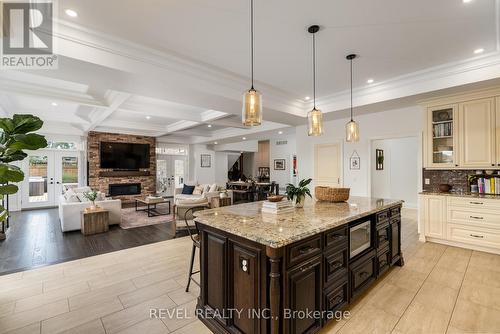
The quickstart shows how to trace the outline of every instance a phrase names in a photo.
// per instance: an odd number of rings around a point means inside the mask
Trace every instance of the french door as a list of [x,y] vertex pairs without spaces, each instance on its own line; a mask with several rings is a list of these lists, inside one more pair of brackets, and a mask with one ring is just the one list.
[[185,176],[187,171],[187,157],[178,155],[157,155],[157,191],[165,196],[173,196],[174,192],[174,189],[183,185],[185,180]]
[[23,170],[26,175],[21,187],[21,198],[22,208],[32,208],[53,206],[57,205],[59,197],[63,190],[63,186],[73,184],[78,186],[81,166],[80,157],[78,151],[61,151],[40,150],[36,151],[27,151],[28,157],[23,162]]

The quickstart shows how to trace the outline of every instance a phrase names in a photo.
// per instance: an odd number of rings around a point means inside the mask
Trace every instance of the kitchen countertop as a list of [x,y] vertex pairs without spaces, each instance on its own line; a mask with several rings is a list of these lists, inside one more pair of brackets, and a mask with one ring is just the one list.
[[361,197],[351,197],[347,203],[317,202],[308,198],[303,209],[296,209],[292,212],[279,215],[261,212],[262,202],[254,202],[195,212],[195,221],[202,224],[218,229],[273,248],[279,248],[305,238],[348,223],[357,219],[403,203],[403,200],[396,200]]
[[484,194],[465,192],[439,192],[427,191],[423,191],[418,194],[423,195],[444,196],[459,197],[478,198],[491,199],[500,199],[500,195],[488,194]]

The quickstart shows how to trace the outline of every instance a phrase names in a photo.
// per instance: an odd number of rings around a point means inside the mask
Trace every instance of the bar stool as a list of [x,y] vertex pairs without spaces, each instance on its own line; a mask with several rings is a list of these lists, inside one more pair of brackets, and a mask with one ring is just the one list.
[[[200,248],[201,245],[200,240],[200,236],[198,231],[194,222],[190,225],[188,221],[188,216],[192,220],[194,212],[206,209],[208,207],[205,205],[201,206],[197,206],[190,208],[185,212],[184,216],[184,220],[190,237],[193,243],[190,262],[189,271],[189,275],[187,285],[185,292],[189,292],[190,284],[192,280],[196,285],[200,286],[200,284],[193,279],[192,276],[200,272],[199,270],[193,271],[194,262],[196,250],[196,248]],[[193,226],[195,230],[196,228],[196,233],[193,233],[192,230]]]

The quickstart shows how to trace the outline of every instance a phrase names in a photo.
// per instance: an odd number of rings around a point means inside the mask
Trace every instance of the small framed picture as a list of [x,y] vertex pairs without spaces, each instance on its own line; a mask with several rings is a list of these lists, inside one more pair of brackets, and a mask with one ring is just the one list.
[[350,160],[350,169],[353,170],[359,170],[360,168],[360,157],[351,157]]
[[207,154],[201,154],[201,167],[204,168],[210,168],[211,166],[211,155]]
[[274,162],[274,170],[285,170],[286,168],[285,159],[275,159]]
[[376,170],[383,170],[384,168],[384,151],[381,149],[376,149],[376,156],[375,154],[376,160]]

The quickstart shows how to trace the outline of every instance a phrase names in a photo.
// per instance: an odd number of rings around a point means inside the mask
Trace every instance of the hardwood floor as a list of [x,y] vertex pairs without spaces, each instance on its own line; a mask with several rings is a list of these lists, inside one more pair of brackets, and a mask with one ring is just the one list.
[[157,242],[173,239],[171,223],[143,227],[125,230],[117,226],[110,226],[109,232],[90,236],[84,236],[78,231],[67,232],[63,233],[60,226],[57,209],[43,209],[18,212],[13,212],[11,216],[11,224],[5,241],[0,241],[0,275],[50,264],[73,260]]

